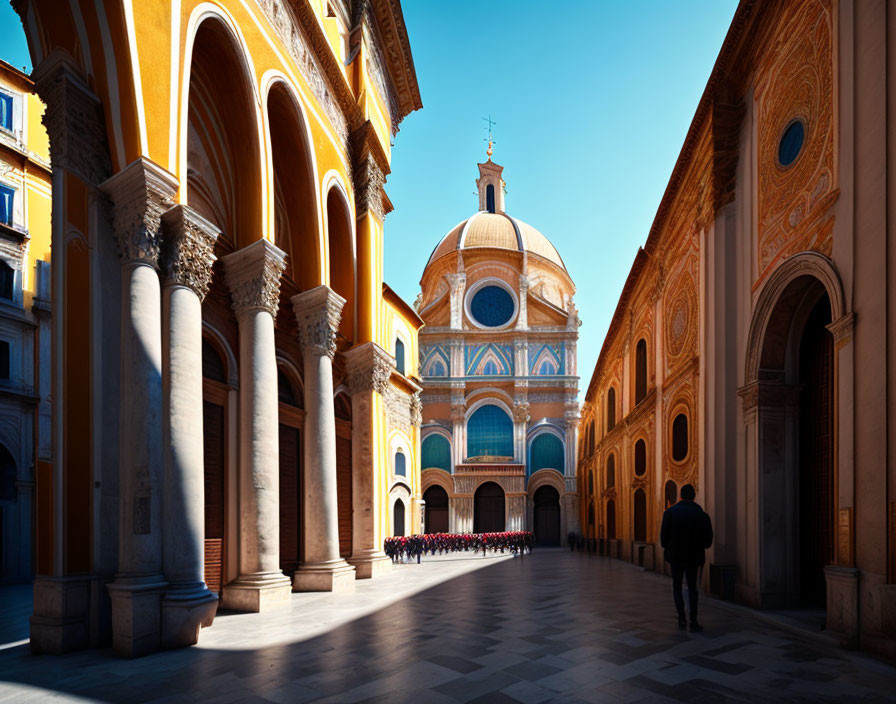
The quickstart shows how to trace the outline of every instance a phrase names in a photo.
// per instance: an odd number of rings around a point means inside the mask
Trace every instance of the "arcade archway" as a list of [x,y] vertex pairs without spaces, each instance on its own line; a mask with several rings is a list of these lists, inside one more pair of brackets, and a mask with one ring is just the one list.
[[537,546],[560,546],[560,495],[553,486],[545,485],[536,490],[534,497],[534,512],[533,531]]
[[435,485],[428,488],[424,493],[423,497],[425,504],[425,533],[445,533],[449,532],[449,498],[447,493],[443,487]]
[[497,484],[493,482],[486,482],[477,489],[474,496],[474,533],[501,532],[505,530],[505,495],[503,489]]

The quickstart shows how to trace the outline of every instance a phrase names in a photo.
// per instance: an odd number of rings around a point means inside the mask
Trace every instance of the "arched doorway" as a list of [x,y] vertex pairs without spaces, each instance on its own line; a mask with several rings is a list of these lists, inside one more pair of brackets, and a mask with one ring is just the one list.
[[474,496],[474,533],[480,533],[501,532],[505,530],[505,497],[503,489],[497,484],[493,482],[486,482],[477,489]]
[[425,504],[425,533],[447,533],[449,530],[449,498],[446,490],[442,487],[434,484],[425,491],[423,497]]
[[399,498],[395,500],[393,508],[393,536],[405,536],[405,506],[403,501]]
[[226,550],[226,489],[228,448],[227,444],[228,430],[227,416],[228,394],[226,363],[209,337],[204,337],[202,345],[204,489],[205,527],[204,556],[205,560],[205,581],[210,591],[220,593],[224,580],[224,561]]
[[[834,429],[833,338],[827,327],[832,321],[832,305],[828,287],[816,276],[802,273],[783,284],[770,305],[761,300],[751,334],[747,379],[752,379],[755,389],[760,487],[760,604],[765,607],[826,607],[824,567],[834,562]],[[765,327],[758,335],[757,321]]]
[[278,365],[279,434],[279,495],[280,509],[279,513],[280,559],[280,566],[285,574],[292,576],[302,558],[302,460],[301,435],[304,417],[303,407],[303,392],[283,365]]
[[552,486],[546,485],[537,489],[533,497],[534,505],[534,534],[537,546],[560,546],[560,499],[558,491]]
[[353,513],[352,492],[352,412],[351,401],[345,393],[338,393],[334,399],[336,424],[337,496],[338,520],[338,531],[341,557],[349,557],[352,552],[352,517]]
[[641,489],[637,489],[634,494],[633,499],[633,504],[634,540],[640,542],[646,542],[647,538],[647,523],[646,500],[645,492]]
[[15,461],[6,447],[0,443],[0,579],[9,577],[17,571],[15,565],[10,564],[15,558],[14,541],[19,537],[14,529],[14,522],[17,518],[17,505],[18,494],[16,486],[17,471]]

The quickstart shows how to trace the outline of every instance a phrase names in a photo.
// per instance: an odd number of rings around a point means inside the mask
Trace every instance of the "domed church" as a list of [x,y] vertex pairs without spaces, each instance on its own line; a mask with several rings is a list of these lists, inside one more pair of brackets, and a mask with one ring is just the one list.
[[557,250],[540,231],[505,212],[503,167],[491,161],[491,142],[487,162],[478,164],[479,211],[455,226],[438,242],[424,270],[416,307],[426,324],[419,334],[423,387],[422,476],[425,532],[481,532],[533,530],[540,545],[558,545],[568,532],[578,530],[575,470],[578,417],[576,353],[579,320],[574,303],[575,287]]

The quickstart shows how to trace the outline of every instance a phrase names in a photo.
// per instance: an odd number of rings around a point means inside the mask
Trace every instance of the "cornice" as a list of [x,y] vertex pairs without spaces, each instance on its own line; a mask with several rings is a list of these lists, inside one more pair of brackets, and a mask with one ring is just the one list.
[[[372,0],[371,4],[377,25],[377,29],[383,38],[382,52],[386,60],[390,78],[396,90],[399,110],[399,123],[405,116],[423,107],[407,30],[399,0]],[[397,123],[392,129],[397,130]]]

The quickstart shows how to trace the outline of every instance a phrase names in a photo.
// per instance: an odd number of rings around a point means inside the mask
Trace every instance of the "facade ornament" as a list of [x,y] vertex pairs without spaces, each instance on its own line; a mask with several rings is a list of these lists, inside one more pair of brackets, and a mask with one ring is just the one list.
[[524,400],[516,400],[513,409],[513,421],[520,423],[527,423],[530,419],[530,405],[528,401]]
[[178,183],[174,176],[145,157],[141,157],[101,184],[99,189],[111,199],[113,206],[113,227],[118,247],[118,251],[123,263],[141,263],[157,268],[160,254],[160,228],[162,214],[172,206]]
[[423,420],[422,411],[422,405],[421,392],[417,390],[412,396],[410,402],[410,406],[411,424],[418,428],[422,425]]
[[346,359],[347,377],[347,385],[352,395],[371,390],[384,395],[390,384],[391,373],[395,366],[395,360],[388,352],[374,342],[369,342],[346,351],[342,356]]
[[835,345],[851,340],[855,329],[856,319],[856,314],[851,312],[834,321],[826,326],[832,334]]
[[383,200],[383,189],[386,179],[384,172],[371,153],[367,153],[353,165],[353,171],[356,206],[356,218],[360,219],[370,211],[381,223],[385,218],[385,210]]
[[264,310],[276,318],[279,305],[280,277],[285,268],[286,253],[264,238],[221,258],[225,268],[226,280],[231,292],[233,309],[238,313],[250,310]]
[[212,266],[216,258],[213,252],[215,243],[220,233],[219,229],[187,205],[178,204],[162,215],[162,227],[161,262],[163,274],[167,282],[191,288],[203,301],[208,291],[212,276]]
[[466,407],[465,403],[452,401],[450,416],[453,423],[464,423],[466,412]]
[[46,105],[42,120],[49,137],[52,168],[60,168],[73,172],[90,184],[97,185],[106,180],[112,171],[107,142],[103,108],[100,100],[90,89],[84,79],[80,68],[71,56],[59,48],[47,56],[35,69],[32,75],[37,93]]
[[341,319],[341,312],[346,300],[327,286],[322,285],[292,297],[293,307],[299,330],[299,341],[305,355],[326,356],[333,360],[336,350],[336,335]]

